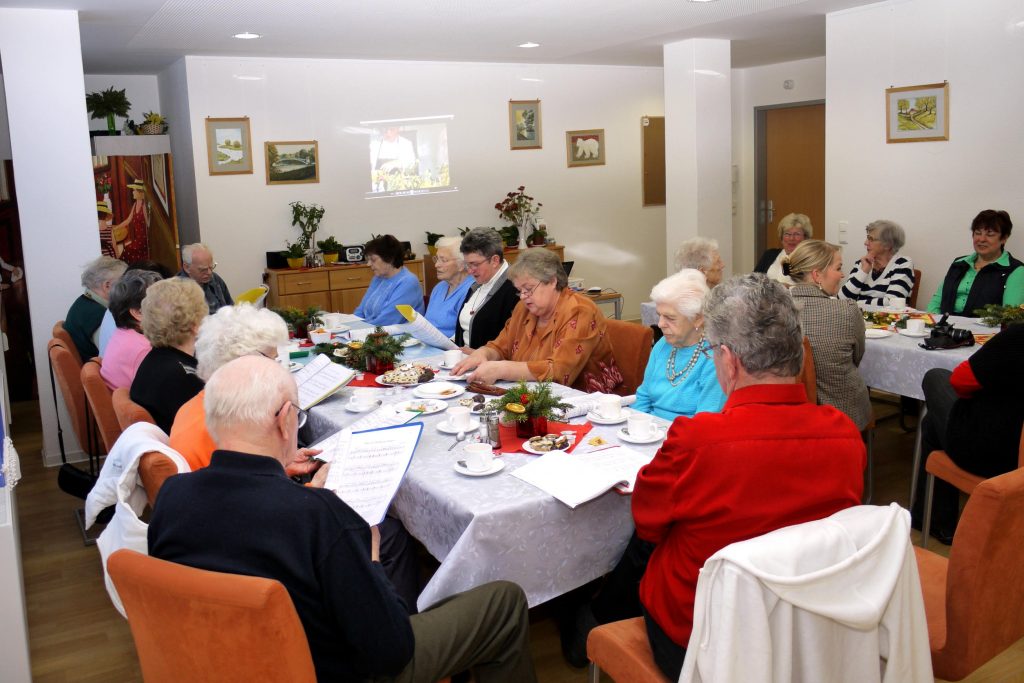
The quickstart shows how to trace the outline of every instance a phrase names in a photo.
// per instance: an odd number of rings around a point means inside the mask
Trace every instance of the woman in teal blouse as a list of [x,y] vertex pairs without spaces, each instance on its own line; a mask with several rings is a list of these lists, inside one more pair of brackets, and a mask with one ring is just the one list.
[[703,273],[693,269],[684,269],[659,282],[651,292],[659,318],[658,325],[664,335],[653,347],[641,386],[637,389],[637,398],[634,409],[671,420],[679,416],[690,417],[699,412],[720,412],[726,398],[720,387],[716,376],[712,351],[704,339],[702,308],[704,299],[709,291]]

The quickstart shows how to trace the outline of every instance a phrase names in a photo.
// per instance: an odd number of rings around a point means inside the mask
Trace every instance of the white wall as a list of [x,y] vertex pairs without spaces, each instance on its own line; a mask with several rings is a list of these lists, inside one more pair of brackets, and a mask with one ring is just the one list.
[[[118,90],[124,89],[127,98],[131,105],[129,116],[136,124],[141,123],[145,112],[155,111],[162,114],[158,89],[157,77],[153,75],[93,75],[85,74],[84,79],[86,93],[99,92],[112,87]],[[107,130],[106,117],[102,119],[89,119],[89,130]],[[115,121],[119,131],[124,126],[126,118],[115,117]]]
[[[1017,113],[1024,107],[1024,24],[1024,7],[1019,0],[988,0],[968,3],[957,0],[909,0],[877,4],[827,16],[826,192],[827,235],[835,241],[838,221],[850,221],[851,239],[843,257],[849,265],[861,254],[861,227],[875,218],[889,218],[902,224],[909,235],[904,251],[924,273],[918,306],[925,306],[954,258],[971,251],[970,221],[982,208],[1006,209],[1024,230],[1024,138],[1016,128]],[[950,82],[950,141],[891,144],[885,143],[884,90],[888,87]],[[1014,234],[1006,246],[1019,257],[1024,253],[1024,241]]]
[[12,159],[11,145],[7,113],[3,74],[0,72],[0,160]]
[[[228,286],[237,293],[258,283],[267,250],[279,249],[299,234],[290,224],[289,201],[320,202],[327,210],[318,238],[332,234],[346,244],[365,242],[372,233],[389,232],[416,245],[414,250],[421,255],[426,230],[455,235],[458,227],[501,224],[493,205],[521,184],[542,203],[550,234],[567,247],[566,258],[576,260],[575,273],[591,284],[620,288],[625,296],[625,317],[637,317],[651,287],[664,275],[664,207],[641,208],[641,116],[663,114],[662,69],[625,67],[186,57],[198,213],[203,240],[213,248]],[[351,131],[360,121],[454,114],[448,133],[453,182],[461,188],[457,193],[365,200],[369,181],[368,139]],[[206,117],[250,116],[254,158],[254,174],[210,177],[207,168],[204,121]],[[318,139],[321,165],[319,184],[266,186],[263,142]],[[509,151],[507,100],[541,98],[543,150]],[[605,128],[607,165],[598,167],[566,168],[565,134],[566,130]],[[235,75],[258,76],[262,80],[238,80]]]
[[[825,99],[825,57],[733,70],[732,78],[733,165],[737,167],[738,176],[733,217],[733,230],[732,273],[751,272],[759,255],[755,253],[756,246],[755,163],[754,112],[756,107],[820,100]],[[794,80],[793,90],[784,90],[783,83],[787,80]]]

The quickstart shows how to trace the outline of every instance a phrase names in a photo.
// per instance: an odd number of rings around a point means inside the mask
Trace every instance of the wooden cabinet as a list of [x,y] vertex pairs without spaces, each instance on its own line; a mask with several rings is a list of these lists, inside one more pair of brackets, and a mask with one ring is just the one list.
[[[280,308],[287,307],[305,308],[313,305],[325,311],[352,313],[361,301],[373,277],[369,265],[357,265],[327,266],[319,268],[289,269],[265,269],[265,279],[270,289],[267,301],[268,307]],[[424,281],[424,262],[420,258],[404,264],[420,281],[422,287]]]
[[[438,281],[435,266],[431,257],[427,257],[424,261],[425,277],[425,294],[429,297],[430,293]],[[521,253],[519,249],[504,250],[504,257],[510,264],[515,263]],[[550,244],[545,247],[553,251],[559,256],[560,260],[564,261],[564,245],[554,244]]]

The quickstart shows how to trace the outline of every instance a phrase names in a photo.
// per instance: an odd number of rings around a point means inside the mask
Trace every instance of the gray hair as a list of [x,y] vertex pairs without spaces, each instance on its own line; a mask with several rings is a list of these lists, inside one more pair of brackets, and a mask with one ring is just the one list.
[[701,236],[697,236],[684,241],[678,248],[675,255],[675,264],[677,271],[686,268],[701,270],[710,269],[714,263],[714,255],[719,252],[719,246],[717,240]]
[[191,265],[192,263],[193,255],[196,250],[202,250],[212,255],[212,250],[203,243],[193,243],[182,248],[182,257],[183,263]]
[[511,265],[507,273],[507,277],[510,281],[527,276],[531,276],[544,284],[555,281],[557,291],[564,290],[568,282],[567,276],[561,264],[561,260],[556,253],[545,248],[532,248],[521,254],[515,263]]
[[668,304],[673,306],[683,315],[692,322],[701,311],[709,289],[704,275],[700,270],[685,268],[659,282],[651,291],[651,298],[657,304]]
[[804,234],[805,238],[809,238],[813,237],[813,227],[808,216],[797,213],[790,213],[782,218],[778,226],[778,234],[780,241],[784,232],[789,229],[795,227],[801,228]]
[[447,236],[439,238],[435,244],[437,252],[443,249],[450,253],[452,258],[459,263],[461,269],[464,269],[464,257],[463,253],[460,249],[462,242],[462,237]]
[[504,242],[496,229],[489,227],[476,227],[467,232],[462,238],[460,249],[462,254],[478,253],[487,259],[496,255],[503,259],[504,247]]
[[880,219],[869,223],[866,227],[866,232],[869,234],[873,231],[877,230],[876,239],[894,254],[900,250],[905,243],[905,231],[900,225],[892,221],[884,219]]
[[287,343],[288,338],[287,325],[279,315],[268,309],[256,309],[250,303],[234,306],[226,306],[204,319],[200,327],[196,342],[195,354],[198,362],[197,373],[201,379],[207,380],[221,366],[239,357],[262,353],[264,349],[273,348]]
[[135,330],[141,332],[141,327],[131,314],[132,310],[141,310],[142,304],[149,286],[163,279],[160,273],[147,270],[132,270],[127,272],[115,283],[110,292],[109,303],[109,309],[117,327]]
[[102,287],[105,282],[114,281],[121,277],[127,268],[127,264],[123,261],[104,255],[96,258],[85,265],[81,277],[82,286],[91,290],[96,290]]
[[215,371],[205,385],[204,408],[206,427],[215,442],[219,442],[218,432],[223,428],[253,427],[259,430],[265,429],[275,413],[279,410],[285,401],[297,402],[297,392],[295,382],[291,375],[275,361],[258,356],[247,356],[232,360]]
[[799,314],[793,299],[784,286],[759,273],[731,277],[712,289],[706,300],[704,309],[706,337],[711,346],[726,345],[751,375],[772,375],[780,377],[794,377],[800,373],[803,356],[802,333]]

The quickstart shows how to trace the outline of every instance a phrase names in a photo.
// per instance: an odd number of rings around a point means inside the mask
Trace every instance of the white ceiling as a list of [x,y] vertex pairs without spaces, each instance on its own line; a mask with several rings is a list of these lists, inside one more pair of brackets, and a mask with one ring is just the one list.
[[[78,9],[85,71],[91,74],[155,74],[185,54],[264,57],[299,57],[636,65],[661,66],[663,44],[694,37],[731,39],[734,69],[824,55],[824,13],[866,4],[876,0],[720,0],[704,3],[676,0],[384,0],[248,0],[244,3],[203,0],[0,0],[0,7]],[[264,35],[261,39],[245,41],[230,37],[246,30]],[[517,45],[531,40],[542,46],[524,50]]]

